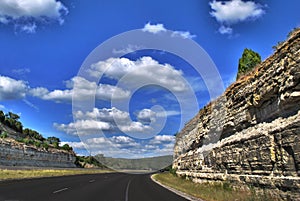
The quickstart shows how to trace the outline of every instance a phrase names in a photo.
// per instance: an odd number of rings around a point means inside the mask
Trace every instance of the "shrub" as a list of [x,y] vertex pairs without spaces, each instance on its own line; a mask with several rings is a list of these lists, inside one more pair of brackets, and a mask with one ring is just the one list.
[[43,143],[41,144],[42,148],[43,148],[47,150],[48,150],[49,146],[47,143]]
[[35,142],[31,139],[27,138],[25,138],[23,142],[27,145],[33,145],[34,143]]
[[24,143],[24,141],[25,139],[21,137],[17,137],[16,140],[18,142]]
[[250,49],[245,48],[241,58],[239,60],[238,70],[237,79],[241,76],[244,75],[252,70],[257,64],[261,63],[261,56],[257,53]]
[[176,174],[177,169],[170,168],[169,172],[173,175],[177,175]]
[[34,146],[37,147],[41,147],[41,142],[37,141],[34,141]]
[[3,131],[0,136],[0,138],[7,138],[8,137],[8,133],[4,131]]
[[67,144],[65,144],[60,148],[67,151],[69,151],[73,150],[73,148]]

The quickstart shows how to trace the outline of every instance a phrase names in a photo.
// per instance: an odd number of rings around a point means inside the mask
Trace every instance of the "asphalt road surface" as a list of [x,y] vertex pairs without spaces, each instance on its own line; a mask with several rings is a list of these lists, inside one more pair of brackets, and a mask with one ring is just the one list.
[[107,174],[83,175],[34,179],[11,181],[6,181],[0,182],[0,201],[184,201],[187,200],[162,187],[151,180],[150,175],[129,174],[117,173],[111,173]]

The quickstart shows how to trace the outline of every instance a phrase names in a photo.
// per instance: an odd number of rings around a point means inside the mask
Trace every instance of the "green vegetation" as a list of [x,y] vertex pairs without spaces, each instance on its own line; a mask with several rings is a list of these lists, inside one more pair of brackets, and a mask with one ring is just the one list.
[[172,175],[176,176],[176,171],[177,169],[170,168],[169,171]]
[[165,185],[177,190],[185,193],[194,197],[200,198],[209,201],[229,201],[233,200],[246,201],[260,201],[275,200],[270,198],[271,197],[267,195],[257,196],[254,190],[234,190],[230,183],[225,182],[221,183],[195,183],[187,179],[178,177],[176,175],[166,172],[168,173],[164,173],[158,174],[153,175],[153,179]]
[[[67,144],[65,144],[62,146],[60,146],[60,139],[56,137],[52,136],[53,137],[44,138],[43,135],[36,131],[28,128],[23,129],[23,124],[19,121],[20,117],[20,116],[11,112],[6,113],[5,115],[3,111],[0,111],[0,123],[6,126],[14,131],[20,135],[16,136],[16,141],[23,143],[27,145],[31,145],[36,147],[39,148],[43,148],[47,150],[50,148],[54,148],[64,150],[70,152],[74,149]],[[4,138],[8,137],[8,133],[6,131],[2,131],[0,138]]]
[[[20,117],[16,114],[9,112],[8,114],[4,114],[4,112],[0,110],[0,138],[4,139],[5,138],[9,137],[20,143],[25,144],[29,146],[32,146],[46,150],[53,149],[65,150],[65,151],[73,153],[73,149],[70,145],[66,144],[60,145],[61,142],[59,138],[53,136],[46,138],[43,137],[43,135],[36,131],[28,128],[23,129],[22,123],[19,121]],[[45,170],[41,171],[37,171],[30,173],[26,171],[21,171],[20,175],[18,174],[14,174],[9,171],[4,171],[9,174],[7,178],[23,178],[39,176],[53,176],[69,174],[73,174],[73,171],[62,171]],[[103,165],[92,156],[84,157],[86,156],[76,156],[75,166],[82,168],[95,168],[104,169],[108,170],[106,166]],[[0,170],[0,180],[7,177],[1,175],[4,170]],[[77,174],[77,170],[74,174]],[[10,177],[9,175],[14,175]]]
[[20,116],[11,112],[10,112],[6,114],[5,115],[3,111],[0,111],[0,122],[12,129],[16,131],[17,132],[22,132],[23,128],[23,126],[21,122],[19,120]]
[[276,42],[278,43],[272,47],[275,52],[284,42],[282,41],[278,41],[280,42]]
[[260,63],[261,63],[261,56],[257,53],[250,49],[245,48],[241,58],[239,60],[238,70],[237,79],[242,76],[253,70],[256,65]]
[[[64,150],[68,152],[73,152],[73,148],[67,144],[60,145],[61,142],[59,138],[53,136],[46,138],[43,137],[43,135],[36,131],[28,128],[23,129],[22,123],[19,121],[20,117],[16,114],[9,112],[8,114],[4,114],[4,112],[0,110],[0,138],[5,138],[9,137],[14,138],[17,142],[21,143],[38,148],[49,150],[49,148],[55,149]],[[108,169],[99,162],[92,156],[84,157],[86,156],[76,156],[75,166],[83,168],[86,167],[93,168]],[[44,176],[44,172],[46,176],[49,175],[64,175],[65,173],[64,171],[60,171],[56,174],[56,171],[47,171],[37,172],[37,175]],[[23,170],[18,177],[18,174],[12,177],[14,178],[23,178],[22,174],[24,174],[26,178],[31,176],[35,177],[35,173],[30,174]],[[67,174],[74,174],[67,170]],[[5,176],[1,175],[0,179]],[[13,174],[8,171],[9,174]]]
[[296,27],[294,28],[288,33],[287,38],[291,37],[291,36],[295,31],[299,31],[300,29],[300,27]]
[[111,170],[105,169],[107,170],[99,169],[40,169],[20,170],[14,170],[0,169],[0,181],[2,180],[15,179],[34,178],[41,177],[63,176],[69,175],[88,174],[94,174],[111,172]]
[[94,167],[102,168],[106,168],[106,166],[102,165],[97,159],[92,156],[76,156],[75,166],[76,165],[78,167],[87,167],[85,166],[90,165]]
[[0,136],[0,138],[7,138],[8,136],[7,132],[3,131]]
[[[291,37],[291,36],[295,31],[299,31],[300,29],[300,27],[296,27],[294,28],[288,33],[287,38]],[[276,42],[278,43],[272,47],[275,52],[284,42],[285,41],[278,41],[280,42]]]
[[64,145],[60,147],[62,149],[67,151],[71,151],[74,149],[72,147],[67,144],[64,144]]
[[44,141],[45,139],[41,134],[36,131],[26,128],[27,129],[24,129],[22,133],[29,137],[37,140]]
[[56,148],[59,148],[60,139],[56,137],[48,137],[47,140],[48,143],[52,145]]

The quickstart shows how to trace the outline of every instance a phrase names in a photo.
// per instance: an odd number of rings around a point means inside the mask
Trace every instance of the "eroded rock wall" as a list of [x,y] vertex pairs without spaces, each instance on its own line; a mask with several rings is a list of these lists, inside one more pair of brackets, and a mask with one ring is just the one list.
[[203,108],[185,127],[177,136],[174,151],[174,157],[173,168],[177,169],[177,175],[191,177],[195,182],[210,181],[230,181],[238,185],[261,187],[275,196],[282,199],[300,200],[300,72],[300,30],[293,33],[276,51],[273,55],[259,65],[254,72],[242,78],[230,86],[223,95]]
[[74,163],[76,159],[75,154],[60,150],[51,149],[47,150],[43,149],[38,149],[34,147],[28,146],[18,143],[13,140],[0,139],[0,166],[24,166],[47,167],[59,167],[68,168],[75,167]]

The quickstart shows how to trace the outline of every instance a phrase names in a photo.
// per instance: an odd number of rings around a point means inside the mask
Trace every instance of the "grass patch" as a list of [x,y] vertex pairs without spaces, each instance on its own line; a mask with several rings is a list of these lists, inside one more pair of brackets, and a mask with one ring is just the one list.
[[259,196],[254,193],[256,192],[250,191],[234,190],[229,183],[223,182],[225,183],[195,183],[191,181],[184,178],[176,177],[178,176],[168,173],[157,174],[153,175],[153,179],[167,186],[198,198],[200,198],[206,201],[262,201],[272,200],[268,196],[264,195],[265,196]]
[[20,179],[31,178],[45,177],[60,176],[74,175],[83,174],[94,174],[111,172],[113,172],[109,170],[91,169],[45,169],[41,169],[21,170],[16,170],[0,169],[0,180]]

